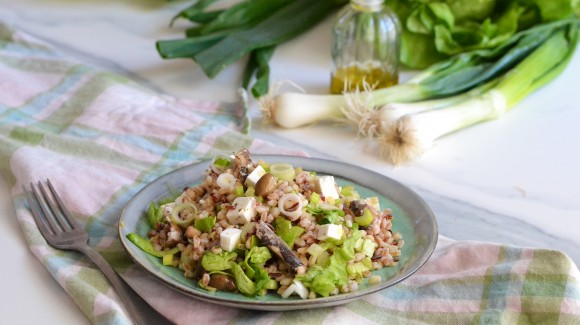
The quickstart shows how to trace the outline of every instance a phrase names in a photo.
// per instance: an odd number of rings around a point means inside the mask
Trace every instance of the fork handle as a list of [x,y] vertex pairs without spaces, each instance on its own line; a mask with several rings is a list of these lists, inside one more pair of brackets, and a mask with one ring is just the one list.
[[134,323],[138,325],[145,324],[170,324],[170,322],[163,316],[156,311],[138,295],[128,285],[99,253],[87,245],[88,246],[78,247],[78,250],[85,254],[92,261],[98,266],[109,281],[127,310]]

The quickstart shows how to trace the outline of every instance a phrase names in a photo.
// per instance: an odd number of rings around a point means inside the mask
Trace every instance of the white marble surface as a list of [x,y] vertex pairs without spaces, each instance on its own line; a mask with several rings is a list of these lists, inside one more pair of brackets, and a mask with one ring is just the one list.
[[[253,135],[283,144],[301,147],[315,156],[332,157],[371,169],[403,182],[419,193],[435,211],[442,234],[455,239],[492,241],[509,244],[557,249],[565,252],[580,265],[580,170],[580,152],[578,84],[580,80],[580,50],[567,69],[558,79],[529,97],[501,119],[476,126],[445,138],[413,164],[394,168],[378,156],[375,144],[356,138],[351,129],[332,126],[314,126],[292,130],[261,127],[256,119]],[[170,4],[163,0],[130,0],[124,1],[102,0],[64,1],[48,0],[0,0],[0,20],[49,42],[81,61],[128,76],[151,87],[174,95],[200,99],[234,101],[243,65],[230,66],[214,80],[210,80],[189,60],[163,61],[153,47],[156,40],[182,36],[180,29],[167,28],[171,17],[190,2],[174,2]],[[0,243],[4,248],[0,256],[3,261],[0,312],[8,323],[78,324],[88,322],[70,299],[29,251],[15,218],[7,186],[0,181],[0,205],[4,222],[0,230]],[[329,72],[329,21],[325,21],[315,29],[279,48],[272,61],[272,78],[276,80],[290,80],[312,93],[321,93],[327,90]],[[258,119],[259,115],[255,109],[251,114]]]

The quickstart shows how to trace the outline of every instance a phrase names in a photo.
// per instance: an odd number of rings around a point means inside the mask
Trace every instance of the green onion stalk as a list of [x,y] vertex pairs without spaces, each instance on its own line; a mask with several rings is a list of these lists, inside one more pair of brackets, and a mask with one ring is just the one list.
[[443,107],[433,107],[428,104],[421,108],[416,106],[415,113],[403,115],[384,129],[379,136],[378,140],[383,151],[395,166],[416,159],[439,138],[477,123],[495,119],[509,111],[528,95],[557,77],[566,67],[574,52],[578,36],[578,24],[577,22],[555,30],[546,41],[519,63],[502,76],[498,77],[496,83],[491,87],[474,96],[467,98],[463,98],[459,101]]

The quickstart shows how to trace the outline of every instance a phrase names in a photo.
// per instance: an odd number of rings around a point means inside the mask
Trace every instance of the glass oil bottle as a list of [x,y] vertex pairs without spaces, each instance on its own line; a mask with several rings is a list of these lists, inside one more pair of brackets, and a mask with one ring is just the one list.
[[372,89],[382,88],[398,84],[399,75],[399,58],[401,30],[396,14],[384,4],[384,0],[352,0],[349,4],[340,12],[333,26],[332,33],[332,47],[331,51],[332,61],[331,81],[330,92],[334,94],[364,89],[368,86]]

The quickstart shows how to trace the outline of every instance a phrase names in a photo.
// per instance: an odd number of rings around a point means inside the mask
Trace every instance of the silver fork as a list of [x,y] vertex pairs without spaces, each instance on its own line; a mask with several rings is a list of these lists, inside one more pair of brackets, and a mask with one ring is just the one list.
[[127,285],[102,256],[88,245],[89,236],[87,232],[74,220],[58,195],[51,182],[47,179],[45,186],[39,181],[37,185],[30,183],[30,190],[23,188],[34,219],[41,233],[50,245],[58,249],[73,250],[83,253],[100,268],[113,287],[126,308],[133,321],[137,324],[162,324],[170,322],[152,308]]

